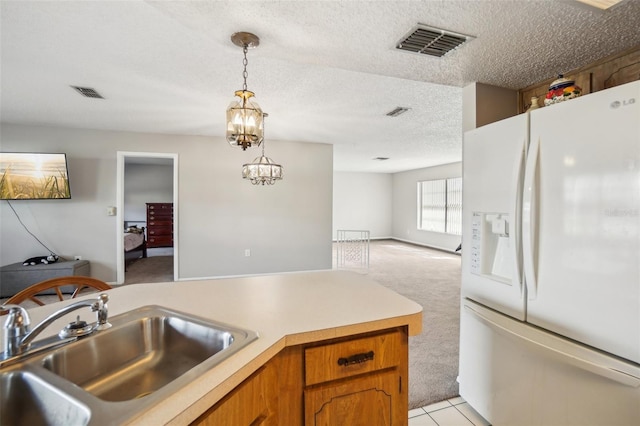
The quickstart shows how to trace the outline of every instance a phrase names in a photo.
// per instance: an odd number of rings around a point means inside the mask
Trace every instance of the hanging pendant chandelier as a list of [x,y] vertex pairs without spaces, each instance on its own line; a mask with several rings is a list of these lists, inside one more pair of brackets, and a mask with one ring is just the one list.
[[244,81],[242,90],[235,91],[235,95],[240,99],[232,101],[227,109],[226,114],[226,121],[227,125],[226,138],[231,146],[238,146],[245,150],[253,145],[260,145],[263,139],[263,114],[258,104],[253,99],[254,93],[247,89],[247,66],[248,62],[247,57],[247,52],[249,48],[253,48],[259,46],[259,39],[256,35],[245,32],[233,33],[231,37],[232,42],[236,45],[243,48],[244,58],[243,63],[244,67],[243,76]]
[[[283,179],[283,167],[280,165],[273,162],[270,158],[266,157],[264,152],[265,148],[265,142],[262,145],[262,155],[254,160],[252,163],[244,164],[242,172],[243,179],[249,179],[253,185],[259,185],[257,184],[266,185],[264,184],[272,185],[277,181]],[[269,115],[264,112],[263,119]]]

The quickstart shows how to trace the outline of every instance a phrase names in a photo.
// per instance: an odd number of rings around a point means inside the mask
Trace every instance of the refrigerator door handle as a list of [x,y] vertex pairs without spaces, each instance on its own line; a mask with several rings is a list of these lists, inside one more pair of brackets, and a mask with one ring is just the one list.
[[526,162],[523,192],[522,217],[522,241],[523,265],[526,289],[529,300],[534,300],[537,295],[537,284],[535,267],[537,250],[536,243],[536,223],[535,223],[537,183],[537,171],[540,143],[539,139],[532,139]]
[[520,239],[522,225],[520,208],[522,200],[521,190],[522,186],[522,174],[524,166],[525,142],[523,139],[521,149],[514,168],[512,183],[512,192],[514,202],[512,206],[513,210],[510,214],[510,217],[513,218],[513,229],[509,232],[511,253],[513,260],[514,270],[514,274],[513,278],[515,282],[520,290],[520,294],[522,294],[522,282],[520,250]]
[[465,310],[477,317],[500,333],[509,337],[518,339],[547,352],[551,356],[558,356],[566,363],[630,387],[636,388],[640,387],[640,368],[631,364],[577,344],[530,325],[505,316],[468,300],[463,300]]

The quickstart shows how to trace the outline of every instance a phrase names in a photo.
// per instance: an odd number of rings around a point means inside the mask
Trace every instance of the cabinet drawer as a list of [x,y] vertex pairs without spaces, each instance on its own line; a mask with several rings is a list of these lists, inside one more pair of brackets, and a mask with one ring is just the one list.
[[162,212],[160,211],[172,212],[173,208],[173,204],[171,203],[149,203],[148,202],[147,207],[149,211],[155,211]]
[[402,345],[402,335],[399,330],[388,333],[319,346],[306,348],[304,353],[305,365],[305,385],[310,385],[347,377],[400,365],[403,352]]
[[148,239],[148,246],[169,246],[169,247],[173,245],[173,237],[171,236],[150,236]]
[[172,234],[172,227],[170,226],[155,226],[147,228],[147,232],[149,237],[154,236],[171,236]]
[[168,221],[172,221],[173,217],[172,214],[158,214],[155,212],[151,212],[147,215],[148,220],[155,220]]
[[171,219],[165,220],[167,219],[157,219],[149,218],[147,222],[147,227],[149,228],[154,227],[158,227],[162,226],[171,227],[173,224]]

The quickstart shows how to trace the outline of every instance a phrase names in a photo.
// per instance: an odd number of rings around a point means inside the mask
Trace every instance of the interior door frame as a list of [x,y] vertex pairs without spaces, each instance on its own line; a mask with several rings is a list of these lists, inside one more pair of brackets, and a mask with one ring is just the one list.
[[124,255],[124,192],[125,161],[128,157],[161,158],[173,160],[173,236],[174,240],[173,273],[173,280],[177,282],[179,275],[179,266],[178,224],[179,220],[178,187],[178,153],[131,152],[125,151],[117,151],[117,189],[116,214],[117,218],[116,223],[116,248],[117,252],[116,256],[117,268],[116,284],[123,284],[125,280]]

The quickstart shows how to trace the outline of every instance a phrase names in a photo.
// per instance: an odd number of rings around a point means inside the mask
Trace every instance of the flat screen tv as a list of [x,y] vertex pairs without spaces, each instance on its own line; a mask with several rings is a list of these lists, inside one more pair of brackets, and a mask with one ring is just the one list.
[[66,157],[65,153],[16,153],[0,152],[0,200],[29,200],[52,199],[71,199]]

